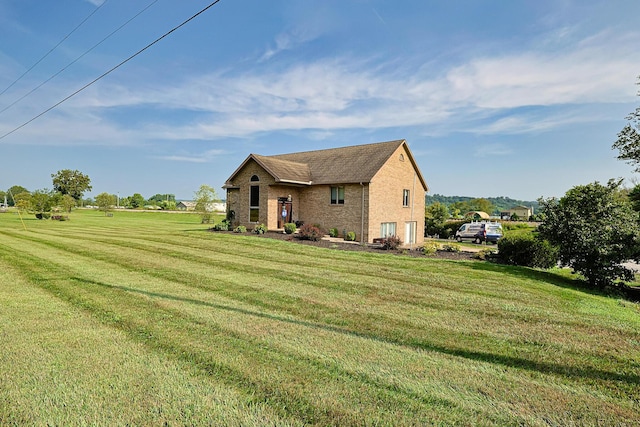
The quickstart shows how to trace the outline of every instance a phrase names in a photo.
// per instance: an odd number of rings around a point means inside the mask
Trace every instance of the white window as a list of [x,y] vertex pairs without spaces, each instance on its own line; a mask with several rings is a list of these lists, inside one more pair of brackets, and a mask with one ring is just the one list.
[[384,238],[384,237],[395,236],[396,234],[396,223],[394,222],[390,222],[386,223],[381,223],[381,229],[380,236]]
[[410,204],[410,190],[406,189],[404,189],[403,192],[403,207],[408,207]]

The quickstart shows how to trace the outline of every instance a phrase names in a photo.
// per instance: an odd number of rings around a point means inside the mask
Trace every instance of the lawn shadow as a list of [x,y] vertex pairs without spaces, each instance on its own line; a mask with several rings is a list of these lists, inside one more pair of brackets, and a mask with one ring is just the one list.
[[[522,369],[541,373],[594,380],[621,382],[634,386],[640,385],[640,375],[612,372],[591,367],[582,368],[569,365],[532,360],[524,358],[462,348],[447,347],[419,339],[409,339],[405,340],[392,337],[377,335],[367,331],[359,331],[345,327],[341,327],[324,324],[302,319],[295,319],[273,314],[194,299],[172,295],[164,293],[152,292],[121,285],[114,285],[77,277],[73,277],[72,280],[89,285],[98,286],[116,291],[141,294],[148,297],[166,299],[260,318],[336,333],[409,348],[431,351],[476,361],[502,365],[511,368]],[[546,274],[551,273],[530,270],[537,273]]]

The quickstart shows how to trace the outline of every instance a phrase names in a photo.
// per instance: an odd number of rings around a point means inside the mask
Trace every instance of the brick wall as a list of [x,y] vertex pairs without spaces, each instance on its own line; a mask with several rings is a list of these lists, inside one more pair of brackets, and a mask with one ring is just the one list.
[[[331,228],[337,228],[342,237],[343,231],[356,233],[356,240],[361,242],[362,234],[362,203],[364,195],[365,208],[364,213],[366,226],[368,198],[368,184],[348,184],[344,185],[344,204],[331,204],[331,185],[320,185],[306,188],[300,194],[300,219],[306,224],[318,224],[326,233]],[[365,226],[364,242],[368,241],[367,230]]]
[[[373,238],[382,237],[380,231],[381,223],[396,222],[396,234],[405,244],[405,223],[410,222],[416,222],[415,245],[420,245],[424,243],[424,226],[425,190],[418,177],[405,147],[401,146],[388,160],[372,180],[370,192],[371,206],[369,228],[369,235]],[[403,206],[403,193],[405,189],[410,191],[409,206]]]

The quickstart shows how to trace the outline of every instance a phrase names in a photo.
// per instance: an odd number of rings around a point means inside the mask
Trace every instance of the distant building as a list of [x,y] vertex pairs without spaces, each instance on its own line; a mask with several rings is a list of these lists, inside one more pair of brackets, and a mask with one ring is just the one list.
[[187,211],[191,211],[195,210],[196,203],[191,201],[181,201],[176,204],[176,209],[178,210]]
[[[196,202],[192,201],[181,201],[176,204],[176,209],[183,211],[195,211],[196,207]],[[207,210],[211,212],[226,212],[226,203],[220,202],[215,202],[207,205]]]
[[512,208],[506,211],[501,212],[500,215],[501,219],[505,219],[506,220],[511,219],[515,215],[519,219],[524,220],[528,220],[533,214],[533,207],[528,207],[520,205]]
[[487,213],[483,211],[473,211],[466,213],[464,217],[468,219],[478,220],[489,219],[490,219],[490,215]]

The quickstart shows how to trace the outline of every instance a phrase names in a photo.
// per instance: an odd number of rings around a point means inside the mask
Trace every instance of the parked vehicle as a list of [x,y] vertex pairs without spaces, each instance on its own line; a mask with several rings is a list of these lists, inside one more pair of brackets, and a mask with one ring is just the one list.
[[456,232],[455,237],[458,242],[465,240],[471,240],[476,243],[481,243],[486,242],[496,244],[503,234],[501,224],[497,222],[486,222],[472,222],[463,224]]

